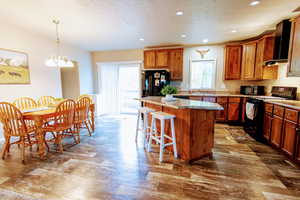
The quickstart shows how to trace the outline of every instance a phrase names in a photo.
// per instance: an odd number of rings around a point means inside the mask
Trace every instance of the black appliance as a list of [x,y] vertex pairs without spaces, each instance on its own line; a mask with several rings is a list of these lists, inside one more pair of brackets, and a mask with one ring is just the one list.
[[288,58],[290,42],[291,26],[291,22],[288,18],[287,20],[283,20],[281,23],[277,24],[275,35],[275,41],[274,50],[273,59],[266,62],[266,65],[270,65],[275,64],[281,62],[288,62]]
[[247,95],[264,95],[265,93],[265,87],[263,86],[241,86],[240,89],[240,94]]
[[255,139],[260,142],[264,142],[263,134],[264,114],[264,100],[269,99],[289,99],[291,100],[296,99],[297,89],[296,87],[279,87],[275,86],[273,87],[272,88],[272,92],[271,96],[258,96],[248,97],[246,101],[245,118],[244,126],[244,130]]
[[168,71],[164,70],[150,70],[148,71],[143,71],[142,74],[142,95],[143,97],[148,96],[162,96],[161,91],[163,87],[170,84],[170,74]]

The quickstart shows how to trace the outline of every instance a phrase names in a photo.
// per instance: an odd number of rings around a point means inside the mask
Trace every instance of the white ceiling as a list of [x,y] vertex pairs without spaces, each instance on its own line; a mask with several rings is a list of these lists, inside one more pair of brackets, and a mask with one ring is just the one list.
[[[1,4],[0,9],[0,21],[6,21],[22,27],[45,35],[54,38],[54,26],[51,21],[55,17],[61,20],[61,24],[60,29],[62,42],[72,44],[90,51],[97,50],[128,49],[141,48],[152,45],[180,43],[185,44],[201,44],[203,39],[208,39],[210,43],[215,43],[238,39],[243,39],[260,33],[266,30],[274,27],[277,22],[292,15],[292,11],[300,6],[300,0],[262,0],[261,4],[254,7],[248,5],[252,0],[0,0]],[[176,10],[184,10],[184,16],[176,16]],[[181,34],[186,34],[187,38],[181,38]],[[237,33],[231,33],[233,29],[237,30]],[[144,38],[146,41],[140,41],[139,38]]]

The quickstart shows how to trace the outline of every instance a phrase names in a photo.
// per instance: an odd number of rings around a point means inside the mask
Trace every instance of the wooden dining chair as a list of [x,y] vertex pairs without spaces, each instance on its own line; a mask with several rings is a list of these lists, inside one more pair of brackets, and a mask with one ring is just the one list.
[[51,96],[43,96],[39,98],[38,101],[38,105],[41,106],[47,106],[55,104],[55,98]]
[[68,136],[73,136],[76,144],[77,143],[78,143],[76,136],[73,132],[72,130],[74,123],[75,103],[75,101],[68,99],[69,100],[65,100],[59,104],[56,108],[55,113],[53,117],[53,122],[51,123],[46,124],[44,128],[43,127],[44,132],[50,132],[54,133],[54,139],[49,141],[54,141],[54,143],[58,145],[58,149],[61,153],[63,151],[63,147],[62,142],[63,138],[67,137]]
[[[92,96],[88,94],[82,94],[84,95],[80,95],[77,100],[78,102],[81,98],[85,98],[86,97],[90,99],[90,104],[93,104],[94,103],[93,100]],[[88,123],[91,128],[92,126],[92,113],[90,109],[89,108],[88,119]],[[89,132],[91,136],[90,129],[89,131]],[[93,133],[92,127],[91,130]]]
[[34,99],[27,97],[22,97],[20,98],[19,98],[13,101],[13,103],[16,107],[22,111],[23,110],[34,108],[38,107],[38,105],[35,101]]
[[77,99],[77,101],[81,99],[82,98],[86,97],[90,99],[91,103],[93,103],[93,99],[91,95],[87,94],[84,94],[80,95]]
[[[17,144],[21,146],[21,154],[22,162],[25,163],[25,147],[29,147],[31,148],[33,144],[37,144],[37,141],[35,137],[30,137],[31,133],[34,136],[35,129],[31,129],[27,128],[25,121],[23,120],[23,116],[21,112],[17,107],[12,104],[5,102],[0,102],[0,120],[3,125],[5,141],[2,151],[2,152],[1,156],[4,160],[7,153],[8,153],[11,145],[13,144]],[[18,139],[14,142],[10,142],[11,138],[16,138]]]
[[82,97],[76,102],[75,113],[74,126],[75,132],[78,136],[80,142],[80,130],[83,126],[84,125],[87,129],[89,133],[90,137],[92,133],[91,126],[91,125],[89,121],[89,110],[91,102],[91,100],[87,97]]

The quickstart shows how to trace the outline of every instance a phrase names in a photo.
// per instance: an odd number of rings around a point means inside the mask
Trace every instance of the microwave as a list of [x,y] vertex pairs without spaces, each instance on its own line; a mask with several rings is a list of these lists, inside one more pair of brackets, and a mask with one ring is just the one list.
[[263,86],[241,86],[240,89],[240,94],[247,95],[265,95],[265,87]]

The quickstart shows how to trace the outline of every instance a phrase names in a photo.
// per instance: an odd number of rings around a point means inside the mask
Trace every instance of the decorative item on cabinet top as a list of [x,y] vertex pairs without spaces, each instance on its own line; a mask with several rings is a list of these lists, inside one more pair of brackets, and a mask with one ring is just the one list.
[[210,49],[202,50],[199,49],[195,51],[198,52],[200,55],[202,60],[203,58],[204,60],[205,55],[210,51]]

